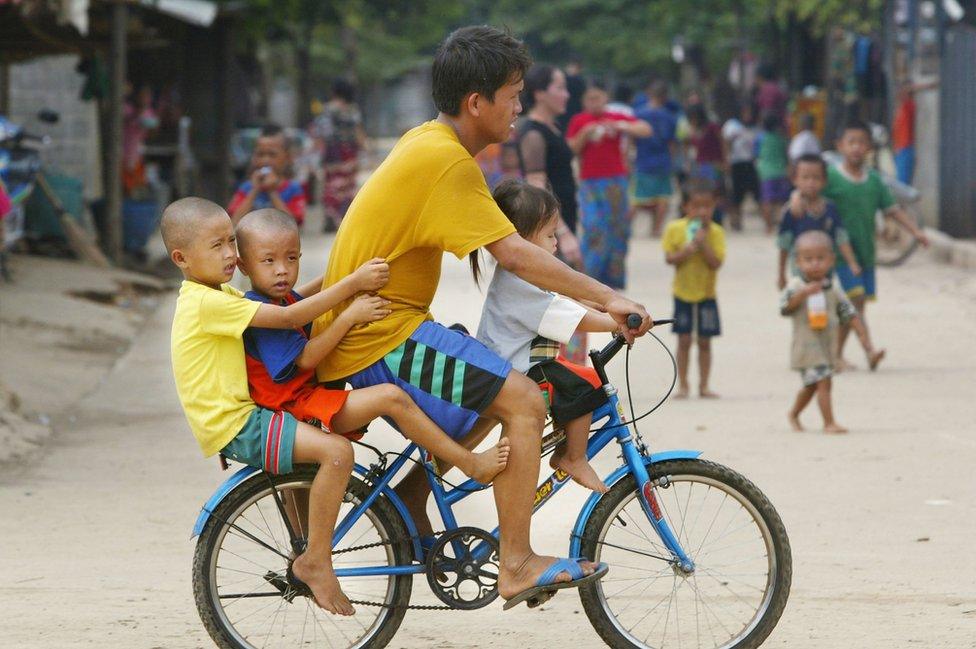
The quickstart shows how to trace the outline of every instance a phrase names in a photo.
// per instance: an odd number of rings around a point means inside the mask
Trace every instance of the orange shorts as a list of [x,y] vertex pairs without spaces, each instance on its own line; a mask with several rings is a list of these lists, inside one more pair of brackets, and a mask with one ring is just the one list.
[[[297,419],[303,421],[316,420],[325,428],[331,432],[333,428],[333,417],[344,407],[349,391],[332,389],[319,386],[307,385],[297,393],[294,400],[283,404],[283,408]],[[362,437],[364,431],[361,429],[342,434],[350,439],[357,440]]]

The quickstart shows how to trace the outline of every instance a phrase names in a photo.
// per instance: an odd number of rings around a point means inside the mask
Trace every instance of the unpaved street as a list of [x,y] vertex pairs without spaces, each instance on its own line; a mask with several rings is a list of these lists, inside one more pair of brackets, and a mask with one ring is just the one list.
[[[916,255],[904,268],[879,271],[880,301],[869,310],[875,339],[889,351],[880,372],[854,371],[835,380],[837,419],[853,431],[847,436],[789,432],[784,414],[800,382],[787,368],[789,322],[777,315],[773,243],[754,231],[730,238],[728,260],[718,283],[724,333],[715,346],[714,385],[722,400],[670,402],[641,427],[654,448],[702,448],[706,457],[738,469],[761,487],[779,510],[790,534],[794,559],[793,590],[784,616],[765,646],[799,648],[976,647],[976,335],[976,275]],[[212,646],[197,616],[190,589],[191,527],[201,504],[223,479],[215,460],[202,460],[180,410],[169,369],[169,327],[174,301],[170,295],[111,375],[62,421],[44,456],[23,466],[5,468],[0,479],[0,550],[2,557],[0,647],[184,648]],[[500,601],[476,612],[409,612],[391,647],[601,647],[573,591],[565,591],[540,610],[502,612]],[[655,240],[637,238],[630,259],[632,293],[657,316],[670,316],[670,275]],[[448,257],[434,311],[439,320],[476,326],[482,297],[472,286],[464,264]],[[535,518],[534,536],[537,549],[563,554],[583,489],[571,486]],[[635,404],[651,404],[670,381],[670,364],[660,349],[642,341],[633,352]],[[304,276],[317,275],[325,265],[330,239],[309,232],[303,258]],[[460,515],[467,524],[495,525],[489,499],[480,498]],[[385,424],[373,424],[370,441],[389,448],[398,443]],[[414,602],[431,603],[424,579],[414,579]],[[608,451],[596,465],[608,472],[617,460]],[[813,407],[804,416],[810,429],[820,422]],[[613,369],[622,388],[622,361]]]

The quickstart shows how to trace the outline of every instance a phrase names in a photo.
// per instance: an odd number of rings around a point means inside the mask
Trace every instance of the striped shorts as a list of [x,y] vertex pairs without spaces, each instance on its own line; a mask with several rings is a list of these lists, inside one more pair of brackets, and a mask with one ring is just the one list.
[[388,383],[396,385],[408,393],[417,406],[452,438],[459,439],[467,434],[483,412],[494,400],[504,383],[512,366],[473,337],[430,321],[421,324],[409,338],[374,364],[347,378],[348,383],[355,389]]
[[246,423],[237,436],[221,450],[221,454],[236,461],[259,468],[274,474],[283,474],[292,472],[292,457],[295,440],[297,421],[291,414],[283,411],[273,411],[257,406],[251,413]]

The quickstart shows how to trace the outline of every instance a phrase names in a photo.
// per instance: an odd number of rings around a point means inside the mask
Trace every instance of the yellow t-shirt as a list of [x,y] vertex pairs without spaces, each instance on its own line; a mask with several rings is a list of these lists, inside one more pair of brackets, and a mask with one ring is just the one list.
[[[318,367],[318,378],[324,381],[344,378],[372,364],[406,340],[424,320],[431,318],[429,309],[439,281],[443,251],[451,252],[461,260],[472,251],[516,232],[514,227],[493,200],[482,173],[472,156],[462,147],[452,127],[432,120],[407,132],[357,194],[341,224],[332,250],[323,286],[334,284],[372,258],[385,258],[390,265],[390,282],[378,293],[391,302],[392,314],[379,321],[352,329]],[[315,322],[313,335],[323,330],[349,303],[341,305]]]
[[[716,289],[717,269],[710,268],[701,252],[697,252],[676,267],[673,285],[674,296],[685,302],[698,302],[716,297]],[[662,247],[666,253],[679,252],[688,243],[687,232],[689,220],[686,216],[667,224],[662,240]],[[725,260],[725,237],[723,228],[714,222],[710,224],[707,236],[709,245],[720,260]]]
[[178,394],[191,429],[206,457],[217,453],[239,433],[255,406],[249,394],[242,334],[260,306],[258,302],[242,298],[243,294],[227,284],[218,290],[184,279],[177,301],[171,336],[172,365]]

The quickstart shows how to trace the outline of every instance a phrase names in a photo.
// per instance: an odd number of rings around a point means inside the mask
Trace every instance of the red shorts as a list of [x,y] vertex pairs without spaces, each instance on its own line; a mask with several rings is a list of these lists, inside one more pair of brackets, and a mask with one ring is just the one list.
[[[330,389],[321,386],[307,385],[297,392],[293,400],[282,405],[283,409],[291,414],[300,421],[316,420],[326,429],[331,432],[333,428],[332,419],[345,405],[349,392],[345,390]],[[358,440],[364,435],[362,429],[343,434],[348,438]]]

